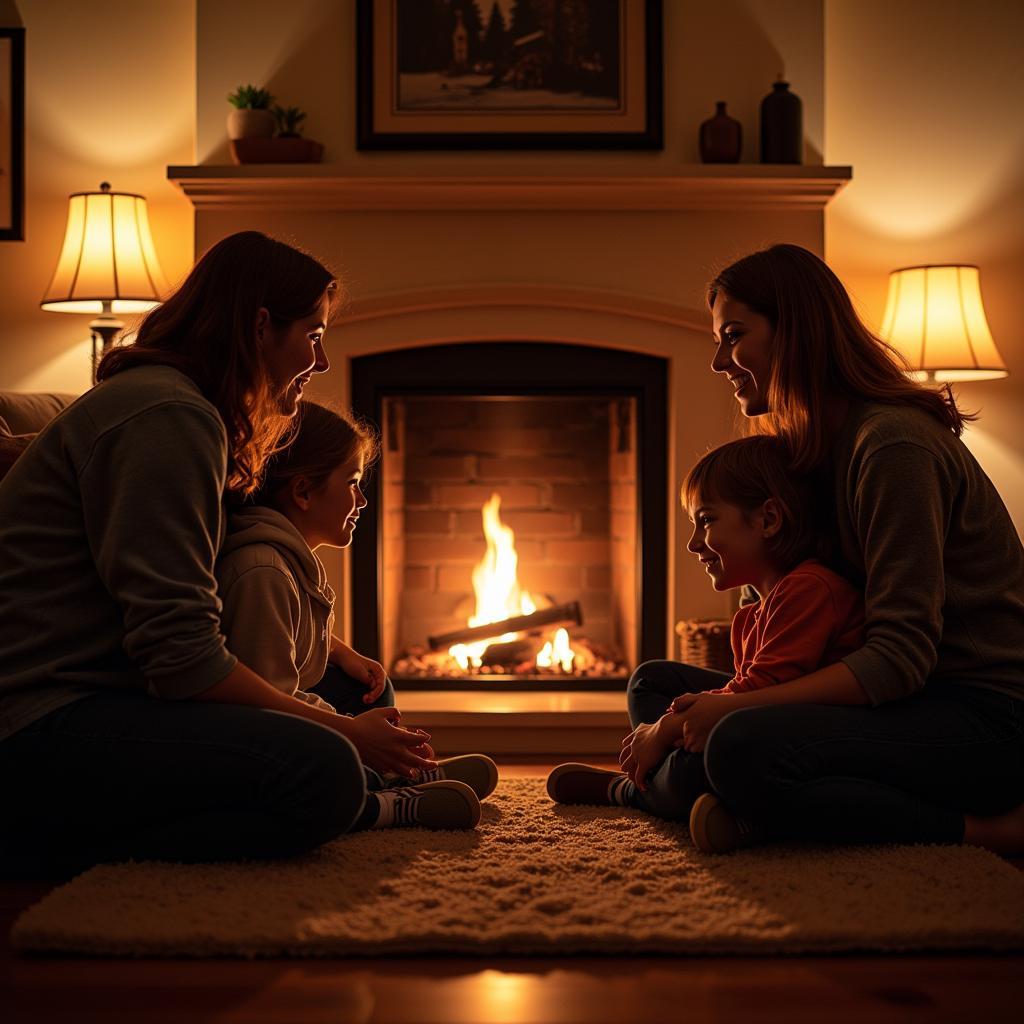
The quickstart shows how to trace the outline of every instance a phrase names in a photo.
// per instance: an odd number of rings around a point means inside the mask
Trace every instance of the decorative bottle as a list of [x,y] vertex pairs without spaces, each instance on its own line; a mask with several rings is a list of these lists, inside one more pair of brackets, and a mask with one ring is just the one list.
[[716,114],[701,124],[699,134],[699,144],[701,160],[705,163],[734,163],[739,161],[742,147],[742,127],[740,122],[726,114],[726,101],[716,101]]
[[803,148],[802,105],[800,98],[789,91],[789,84],[780,75],[779,80],[774,83],[772,92],[762,100],[760,111],[760,158],[762,163],[798,164],[802,163]]

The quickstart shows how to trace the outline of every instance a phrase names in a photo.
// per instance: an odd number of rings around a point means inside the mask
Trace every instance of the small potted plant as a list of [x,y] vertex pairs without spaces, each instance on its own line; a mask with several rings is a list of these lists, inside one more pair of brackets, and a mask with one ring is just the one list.
[[269,91],[249,84],[240,86],[226,98],[234,109],[230,111],[227,121],[228,136],[230,140],[253,138],[271,138],[274,134],[277,122],[274,114],[270,108],[274,98]]
[[323,144],[301,137],[301,126],[307,114],[298,107],[274,105],[269,111],[279,132],[275,137],[247,138],[233,139],[230,144],[233,157],[236,163],[296,163],[319,162],[323,154]]

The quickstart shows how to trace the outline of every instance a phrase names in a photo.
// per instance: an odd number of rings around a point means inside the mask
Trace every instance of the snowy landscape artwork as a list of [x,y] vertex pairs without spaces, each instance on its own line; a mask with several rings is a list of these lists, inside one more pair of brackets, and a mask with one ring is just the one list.
[[397,79],[396,110],[407,112],[537,112],[610,113],[619,110],[623,102],[622,74],[625,0],[396,0],[394,34]]

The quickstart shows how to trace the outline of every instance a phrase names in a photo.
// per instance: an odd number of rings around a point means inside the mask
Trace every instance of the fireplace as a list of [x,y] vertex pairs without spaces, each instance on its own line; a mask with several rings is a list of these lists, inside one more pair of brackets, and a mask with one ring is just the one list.
[[[353,408],[381,426],[383,456],[372,474],[369,503],[352,547],[351,600],[354,647],[381,660],[401,689],[623,690],[630,671],[641,661],[665,656],[667,505],[667,361],[658,357],[583,345],[505,341],[422,346],[357,357],[350,362]],[[556,619],[536,629],[500,630],[483,642],[448,642],[445,635],[504,619]]]

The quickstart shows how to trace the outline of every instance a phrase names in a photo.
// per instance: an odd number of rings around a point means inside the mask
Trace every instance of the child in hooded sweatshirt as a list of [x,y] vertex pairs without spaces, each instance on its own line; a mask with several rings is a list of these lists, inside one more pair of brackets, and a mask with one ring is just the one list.
[[[316,551],[320,546],[348,547],[362,509],[368,503],[360,485],[379,448],[375,434],[361,422],[308,400],[301,404],[295,440],[272,459],[261,486],[249,503],[234,510],[217,565],[218,592],[223,605],[222,626],[229,650],[278,689],[328,711],[355,716],[372,708],[394,709],[388,719],[398,728],[401,716],[394,706],[394,691],[382,665],[360,654],[333,634],[335,597]],[[437,768],[412,780],[394,776],[383,777],[366,767],[368,797],[357,828],[415,825],[431,828],[468,828],[479,821],[479,802],[497,786],[497,769],[491,759],[479,753],[441,760]],[[431,757],[428,734],[421,732],[424,751]]]

